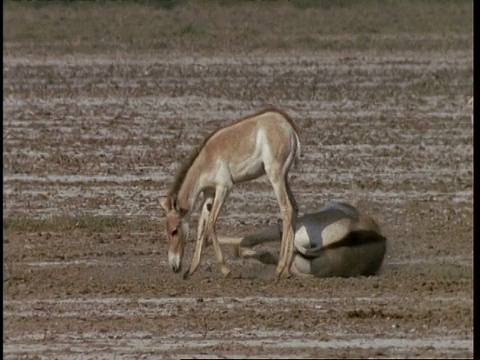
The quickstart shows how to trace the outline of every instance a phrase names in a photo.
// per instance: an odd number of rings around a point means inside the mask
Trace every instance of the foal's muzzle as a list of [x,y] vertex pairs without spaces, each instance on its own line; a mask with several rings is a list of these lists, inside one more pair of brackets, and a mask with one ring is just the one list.
[[177,265],[174,264],[172,265],[171,266],[174,273],[177,273],[181,271],[181,264]]
[[168,255],[169,263],[174,273],[177,273],[181,271],[181,255],[177,253],[175,253],[169,252]]

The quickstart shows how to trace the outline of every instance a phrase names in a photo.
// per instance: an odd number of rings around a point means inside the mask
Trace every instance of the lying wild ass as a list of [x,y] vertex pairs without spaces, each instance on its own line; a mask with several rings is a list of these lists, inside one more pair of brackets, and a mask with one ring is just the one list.
[[[295,244],[295,254],[291,269],[292,273],[299,275],[308,275],[322,277],[328,277],[333,276],[344,277],[364,275],[373,275],[377,273],[382,263],[386,249],[386,239],[381,233],[379,227],[371,217],[360,212],[350,204],[334,202],[328,204],[318,212],[306,214],[298,218],[296,222]],[[254,258],[266,264],[276,264],[278,260],[277,255],[267,251],[256,251],[250,248],[262,243],[280,240],[282,233],[281,225],[277,224],[268,227],[256,233],[239,238],[229,237],[219,237],[220,243],[235,245],[239,255],[246,258]]]
[[266,174],[272,185],[279,205],[283,222],[281,248],[276,273],[279,278],[284,272],[288,275],[293,257],[293,244],[295,221],[297,214],[297,207],[288,183],[287,175],[300,145],[297,130],[291,118],[283,112],[275,109],[268,109],[219,129],[209,136],[178,173],[169,194],[160,201],[166,213],[166,230],[169,243],[168,260],[174,272],[180,271],[184,248],[189,228],[189,219],[199,195],[203,193],[204,202],[201,208],[208,207],[208,211],[202,211],[198,225],[196,248],[190,267],[184,274],[184,278],[191,276],[198,268],[204,242],[210,238],[223,275],[228,276],[230,272],[226,265],[216,235],[215,224],[224,202],[234,184],[255,179]]

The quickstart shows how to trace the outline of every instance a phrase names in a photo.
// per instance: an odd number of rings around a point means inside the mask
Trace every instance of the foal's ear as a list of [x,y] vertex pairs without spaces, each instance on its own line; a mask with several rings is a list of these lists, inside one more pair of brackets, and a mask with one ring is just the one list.
[[171,200],[169,196],[160,198],[160,203],[162,207],[165,211],[165,212],[169,212],[172,208],[171,204]]

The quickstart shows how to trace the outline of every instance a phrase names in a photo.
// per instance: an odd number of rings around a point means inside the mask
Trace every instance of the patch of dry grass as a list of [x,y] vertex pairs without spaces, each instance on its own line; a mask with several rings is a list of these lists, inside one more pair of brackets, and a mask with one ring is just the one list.
[[158,231],[161,224],[156,221],[141,219],[132,219],[115,216],[74,215],[76,216],[64,215],[60,215],[43,219],[37,219],[24,216],[13,216],[4,218],[3,222],[4,230],[8,233],[9,231],[28,232],[62,232],[71,231],[75,229],[83,229],[92,232],[101,233],[114,229],[118,230],[139,231],[145,232],[150,231]]
[[56,53],[60,55],[82,53],[107,53],[125,51],[166,53],[170,52],[220,54],[227,52],[274,51],[369,50],[440,50],[471,49],[473,45],[473,1],[363,1],[359,2],[339,1],[297,1],[254,1],[242,2],[208,1],[184,1],[175,6],[166,6],[167,2],[55,2],[51,3],[31,2],[4,2],[4,51],[35,53]]

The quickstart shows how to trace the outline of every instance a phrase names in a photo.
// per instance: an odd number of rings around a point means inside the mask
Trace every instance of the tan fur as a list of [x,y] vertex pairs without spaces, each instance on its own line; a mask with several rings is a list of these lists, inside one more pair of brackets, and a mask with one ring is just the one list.
[[[279,203],[284,225],[277,276],[288,272],[293,256],[293,231],[297,210],[297,206],[287,180],[287,175],[300,144],[298,134],[291,118],[281,111],[274,109],[268,109],[234,123],[218,130],[208,137],[177,175],[167,200],[161,201],[167,216],[167,236],[170,242],[180,242],[180,260],[186,236],[184,229],[188,228],[189,217],[199,195],[204,194],[204,204],[208,203],[210,208],[207,212],[203,207],[197,235],[197,244],[191,266],[184,276],[189,276],[195,272],[199,264],[203,245],[207,238],[211,238],[215,253],[223,274],[227,276],[230,272],[225,265],[215,232],[215,224],[224,201],[234,184],[254,179],[266,174],[272,184]],[[175,271],[180,266],[172,265]]]
[[[252,130],[251,127],[253,122],[248,123],[248,120],[254,119],[266,113],[275,113],[281,116],[285,120],[286,120],[298,135],[299,130],[294,122],[288,114],[277,108],[271,107],[262,110],[249,116],[243,118],[229,125],[228,127],[220,128],[213,132],[205,138],[201,145],[190,155],[189,159],[185,162],[177,173],[173,185],[170,190],[168,195],[174,195],[178,194],[187,174],[192,165],[210,140],[216,136],[221,132],[230,131],[232,132],[237,141],[236,145],[243,147],[246,147],[245,139],[249,137],[235,132],[236,131],[241,131]],[[218,147],[216,143],[208,145],[212,151],[212,147]],[[213,150],[213,154],[218,154],[222,151],[221,150]],[[217,144],[221,146],[224,144]]]

